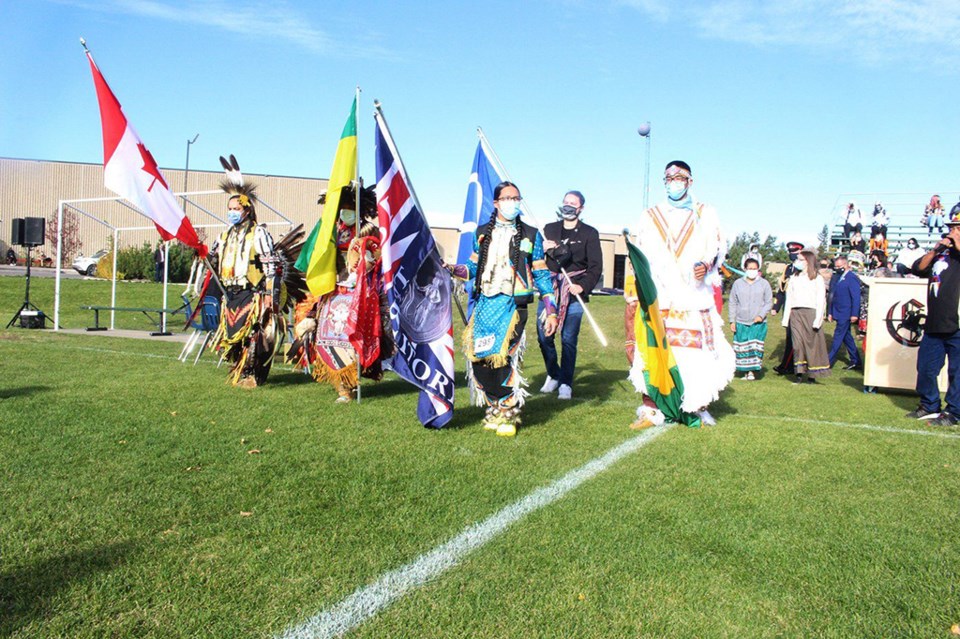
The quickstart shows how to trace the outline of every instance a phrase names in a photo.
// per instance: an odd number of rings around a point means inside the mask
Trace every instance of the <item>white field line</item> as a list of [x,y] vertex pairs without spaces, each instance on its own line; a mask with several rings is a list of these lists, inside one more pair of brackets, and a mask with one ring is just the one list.
[[747,414],[738,414],[734,416],[754,420],[779,421],[812,424],[852,429],[856,429],[912,435],[929,436],[950,439],[960,439],[960,433],[954,432],[918,430],[874,425],[868,424],[843,422],[781,416],[776,417]]
[[284,639],[314,639],[339,637],[354,629],[412,590],[420,587],[457,565],[468,555],[502,533],[511,525],[533,512],[549,505],[645,445],[673,426],[664,425],[646,430],[639,435],[626,441],[548,485],[538,489],[480,522],[467,528],[450,540],[399,568],[384,574],[371,584],[360,588],[340,602],[321,612],[304,622],[285,631],[280,637]]

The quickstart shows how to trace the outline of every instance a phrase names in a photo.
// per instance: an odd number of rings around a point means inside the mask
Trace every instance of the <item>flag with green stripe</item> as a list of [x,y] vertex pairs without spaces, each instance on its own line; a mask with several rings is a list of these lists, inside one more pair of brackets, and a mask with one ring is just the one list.
[[295,265],[299,269],[305,273],[308,287],[311,293],[316,296],[321,296],[333,290],[336,284],[336,250],[334,237],[339,211],[341,190],[355,179],[357,168],[357,101],[355,97],[348,118],[342,132],[335,156],[328,183],[326,198],[320,219],[311,232]]
[[666,335],[666,328],[659,308],[657,288],[652,278],[649,262],[642,251],[626,239],[628,255],[635,274],[639,302],[634,321],[634,329],[637,352],[644,365],[643,375],[647,394],[664,414],[666,420],[695,427],[700,426],[700,418],[695,414],[683,412],[681,408],[684,391],[683,381]]

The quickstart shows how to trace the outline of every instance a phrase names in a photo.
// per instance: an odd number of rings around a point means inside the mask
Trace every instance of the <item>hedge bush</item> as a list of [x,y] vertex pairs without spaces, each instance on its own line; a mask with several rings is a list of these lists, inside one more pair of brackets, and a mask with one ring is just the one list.
[[[144,242],[140,247],[128,247],[120,250],[117,256],[117,264],[118,278],[126,280],[154,280],[154,256],[155,246],[148,242]],[[194,251],[177,242],[169,247],[168,281],[176,283],[185,283],[189,277]],[[103,257],[98,264],[98,276],[110,278],[113,257],[112,253]]]

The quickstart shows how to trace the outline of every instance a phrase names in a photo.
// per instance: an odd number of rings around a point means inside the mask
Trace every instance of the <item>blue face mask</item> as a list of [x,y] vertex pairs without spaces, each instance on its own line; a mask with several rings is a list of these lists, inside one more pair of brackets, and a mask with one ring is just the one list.
[[500,215],[505,219],[512,222],[520,213],[520,201],[512,201],[498,200]]
[[687,184],[679,180],[672,180],[667,183],[667,194],[669,198],[674,201],[678,201],[684,198],[687,192],[688,188]]
[[228,213],[228,222],[232,225],[236,225],[240,223],[243,217],[243,213],[239,211],[229,210]]

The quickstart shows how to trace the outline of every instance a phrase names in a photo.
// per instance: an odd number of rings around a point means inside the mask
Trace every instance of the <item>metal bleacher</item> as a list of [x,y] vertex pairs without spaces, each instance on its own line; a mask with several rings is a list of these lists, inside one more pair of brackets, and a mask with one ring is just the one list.
[[[871,234],[871,223],[874,206],[878,200],[885,208],[889,218],[887,235],[888,245],[888,257],[894,258],[911,237],[917,240],[921,248],[929,249],[941,238],[936,229],[930,234],[927,227],[920,224],[924,209],[929,202],[932,193],[861,193],[859,194],[842,194],[837,197],[830,215],[830,257],[848,251],[849,243],[843,232],[845,211],[848,203],[853,202],[860,208],[863,220],[862,236],[868,244]],[[939,192],[945,218],[953,206],[960,198],[957,192]]]

